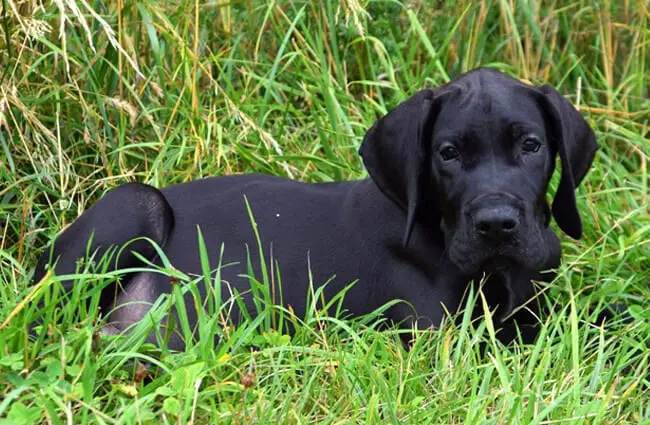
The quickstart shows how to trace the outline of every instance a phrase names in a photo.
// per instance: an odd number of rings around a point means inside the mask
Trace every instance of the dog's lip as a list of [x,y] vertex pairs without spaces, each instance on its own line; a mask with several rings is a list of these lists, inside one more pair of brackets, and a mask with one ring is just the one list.
[[506,256],[501,255],[497,255],[488,258],[481,263],[480,269],[487,272],[498,271],[509,269],[511,269],[517,264],[513,259]]
[[469,262],[465,260],[461,260],[457,258],[452,260],[462,272],[469,276],[474,276],[480,273],[489,273],[502,271],[511,269],[519,263],[515,259],[508,256],[499,254],[500,255],[492,255],[482,260],[475,262]]
[[[539,257],[541,253],[547,251],[546,242],[543,238],[524,237],[526,232],[522,231],[523,235],[517,235],[512,239],[487,243],[465,233],[459,234],[458,229],[448,229],[443,224],[442,228],[446,243],[449,248],[449,257],[453,264],[464,274],[468,276],[475,276],[481,273],[490,273],[523,268],[533,270],[547,267],[548,262],[545,254],[543,259]],[[535,223],[531,223],[531,228],[535,229]]]

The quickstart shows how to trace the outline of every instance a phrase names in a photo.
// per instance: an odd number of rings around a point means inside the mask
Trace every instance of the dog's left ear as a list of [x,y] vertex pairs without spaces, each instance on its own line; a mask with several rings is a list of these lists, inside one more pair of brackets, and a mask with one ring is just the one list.
[[598,147],[593,130],[573,105],[550,85],[544,85],[539,88],[543,95],[550,118],[552,122],[550,127],[553,128],[553,136],[556,142],[562,168],[560,181],[552,206],[552,213],[558,225],[566,234],[575,239],[579,239],[582,234],[582,225],[575,199],[575,190],[586,174],[593,160]]
[[406,227],[403,243],[407,245],[412,232],[417,211],[422,199],[425,182],[430,178],[430,154],[433,125],[441,104],[441,88],[421,90],[405,101],[376,122],[366,134],[358,152],[371,178],[384,194],[406,211],[407,215]]

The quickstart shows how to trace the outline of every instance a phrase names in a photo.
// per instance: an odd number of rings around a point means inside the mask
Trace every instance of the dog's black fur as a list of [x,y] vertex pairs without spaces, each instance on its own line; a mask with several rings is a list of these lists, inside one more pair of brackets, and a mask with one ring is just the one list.
[[[542,272],[559,266],[561,245],[549,226],[551,212],[559,227],[572,238],[580,238],[582,227],[573,193],[593,161],[597,147],[593,131],[572,105],[550,86],[532,87],[494,70],[482,68],[465,74],[441,87],[419,91],[373,125],[359,149],[370,178],[358,181],[318,184],[309,184],[263,175],[244,175],[210,178],[160,189],[132,182],[112,190],[66,229],[38,262],[34,280],[41,280],[51,259],[56,260],[55,271],[58,275],[74,272],[92,234],[91,252],[98,256],[135,238],[148,237],[160,245],[175,268],[189,274],[201,275],[197,229],[201,230],[214,269],[218,266],[220,246],[225,245],[223,264],[234,263],[221,269],[223,296],[230,296],[229,286],[248,293],[247,254],[258,277],[260,273],[257,243],[246,206],[247,199],[258,227],[267,262],[272,259],[280,267],[282,304],[291,306],[299,316],[305,312],[310,279],[317,286],[329,281],[324,294],[331,296],[358,279],[344,298],[343,308],[353,315],[368,313],[393,299],[405,300],[385,313],[393,322],[424,327],[440,325],[446,311],[456,312],[471,280],[490,275],[484,286],[488,303],[501,321],[535,294],[532,281],[552,278]],[[106,288],[101,298],[105,311],[132,301],[151,303],[172,289],[168,276],[152,272],[139,272],[125,277],[115,300],[115,288]],[[130,303],[111,312],[107,332],[121,331],[144,316],[148,305]],[[141,266],[133,251],[154,262],[160,262],[150,243],[140,240],[131,244],[117,261],[117,269]],[[517,336],[514,323],[527,324],[532,318],[519,312],[501,323],[500,339],[509,341]],[[551,210],[545,198],[557,154],[561,163],[561,177]],[[195,302],[186,301],[191,324],[196,324]],[[171,340],[172,348],[183,349],[183,342],[177,337]],[[535,330],[522,331],[524,340],[533,340]],[[244,295],[244,303],[254,312],[251,295]]]

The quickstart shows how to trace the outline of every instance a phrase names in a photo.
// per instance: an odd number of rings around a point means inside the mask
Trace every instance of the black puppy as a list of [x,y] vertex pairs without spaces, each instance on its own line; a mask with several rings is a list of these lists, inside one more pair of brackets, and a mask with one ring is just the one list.
[[[345,297],[342,307],[355,316],[368,313],[393,299],[405,300],[385,313],[392,321],[410,326],[438,326],[448,311],[455,313],[471,280],[490,275],[485,287],[488,302],[501,321],[535,294],[531,280],[549,279],[540,272],[556,267],[560,260],[560,244],[549,226],[551,212],[545,198],[557,154],[561,161],[561,178],[551,211],[559,227],[571,237],[580,238],[582,230],[574,193],[593,160],[597,147],[593,131],[572,105],[550,86],[532,87],[491,69],[476,69],[442,86],[418,92],[372,126],[359,150],[371,178],[350,182],[307,184],[264,175],[244,175],[210,178],[160,189],[132,182],[112,190],[64,231],[38,262],[34,280],[42,279],[51,260],[58,275],[73,273],[92,235],[91,251],[98,257],[112,247],[121,246],[135,238],[147,237],[159,244],[174,267],[191,275],[202,276],[197,233],[199,227],[210,255],[212,269],[218,268],[220,246],[225,246],[220,273],[222,297],[230,297],[230,288],[249,293],[248,254],[255,274],[260,276],[257,242],[247,211],[246,200],[257,224],[265,257],[280,267],[282,304],[292,306],[298,316],[305,312],[310,279],[317,286],[329,281],[323,293],[330,297],[357,280]],[[107,287],[102,294],[103,311],[111,311],[105,332],[119,332],[143,318],[152,302],[172,289],[168,276],[153,272],[138,272],[123,277],[120,289]],[[153,246],[142,239],[130,244],[114,264],[118,269],[142,266],[134,251],[154,263],[160,263]],[[511,320],[505,322],[499,336],[505,342],[517,336]],[[188,294],[187,311],[191,326],[196,323],[197,312]],[[177,336],[171,339],[171,348],[182,349],[185,343]],[[254,311],[251,295],[242,296],[249,311]],[[535,332],[527,332],[523,338],[531,341]],[[74,284],[71,279],[64,284],[68,289]]]

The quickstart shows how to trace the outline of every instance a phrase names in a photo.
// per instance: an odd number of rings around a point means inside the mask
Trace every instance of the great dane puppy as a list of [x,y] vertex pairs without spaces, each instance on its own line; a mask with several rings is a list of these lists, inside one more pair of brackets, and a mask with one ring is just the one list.
[[[583,229],[573,193],[589,169],[597,149],[594,133],[574,107],[551,86],[530,86],[492,69],[480,68],[438,87],[419,91],[376,122],[366,134],[359,151],[370,178],[357,181],[309,184],[266,175],[238,175],[209,178],[159,189],[144,184],[128,183],[113,189],[71,224],[38,261],[34,280],[40,281],[50,263],[57,275],[74,273],[78,260],[89,251],[97,257],[138,237],[155,241],[175,268],[192,276],[202,276],[197,230],[202,232],[213,270],[218,268],[222,243],[224,247],[219,288],[225,300],[236,287],[249,311],[255,311],[250,289],[249,263],[260,278],[260,260],[255,233],[247,210],[247,202],[255,220],[266,262],[277,264],[282,285],[275,301],[291,307],[299,317],[304,314],[311,283],[317,287],[326,283],[324,294],[327,299],[356,281],[346,294],[342,306],[350,315],[364,315],[395,299],[403,300],[385,313],[394,323],[421,327],[438,326],[448,312],[456,312],[471,281],[488,276],[483,290],[501,328],[498,337],[507,342],[518,336],[531,342],[537,332],[527,326],[535,321],[532,314],[510,313],[535,295],[532,280],[548,280],[554,275],[542,273],[559,265],[561,244],[549,226],[551,213],[560,229],[573,238],[580,238]],[[100,302],[107,317],[106,333],[121,332],[144,317],[152,303],[173,288],[167,275],[153,271],[129,273],[118,285],[104,288]],[[142,267],[141,258],[161,264],[151,243],[141,239],[129,244],[113,264],[116,269]],[[561,178],[550,209],[545,198],[557,154],[561,164]],[[187,293],[186,306],[191,327],[197,323],[196,304]],[[170,348],[183,349],[184,341],[177,334],[169,341]],[[73,288],[74,279],[64,280],[65,289]],[[201,284],[200,297],[205,297],[209,288]]]

